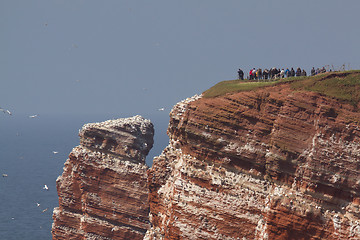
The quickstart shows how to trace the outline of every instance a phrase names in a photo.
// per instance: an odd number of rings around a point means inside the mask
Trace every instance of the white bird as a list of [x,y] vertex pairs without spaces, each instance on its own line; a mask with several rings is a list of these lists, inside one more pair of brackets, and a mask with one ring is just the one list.
[[3,177],[8,177],[8,175],[6,174],[2,174]]
[[36,203],[38,208],[39,206],[40,208],[40,204],[38,203]]
[[6,114],[12,115],[12,113],[8,110],[4,109],[0,107],[0,111],[1,111]]
[[164,108],[159,108],[158,111],[164,111],[166,109]]
[[29,116],[29,118],[35,118],[39,116],[36,114],[34,115]]
[[43,189],[48,190],[49,189],[47,185],[45,184],[43,188]]
[[47,211],[49,209],[47,208],[42,211],[43,213]]
[[53,151],[53,154],[58,154],[58,152],[57,151]]

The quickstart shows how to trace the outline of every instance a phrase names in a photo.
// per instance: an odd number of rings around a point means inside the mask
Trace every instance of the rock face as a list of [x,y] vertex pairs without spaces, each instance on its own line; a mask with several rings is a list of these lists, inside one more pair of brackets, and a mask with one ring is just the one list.
[[360,239],[360,104],[356,106],[314,92],[293,90],[289,84],[285,84],[213,98],[193,97],[177,104],[170,113],[170,123],[168,128],[169,144],[160,155],[154,159],[151,169],[145,167],[144,160],[153,143],[153,127],[150,122],[139,117],[85,125],[80,132],[80,146],[74,148],[65,164],[63,175],[58,178],[59,208],[54,209],[53,239],[144,239],[148,240],[205,239],[259,239]]
[[154,131],[152,123],[139,116],[130,118],[113,120],[100,123],[85,124],[80,131],[80,146],[74,148],[65,164],[63,174],[57,180],[57,187],[59,198],[59,207],[54,209],[53,217],[54,221],[52,229],[53,239],[142,239],[150,225],[148,217],[149,213],[148,192],[145,158],[153,144],[153,137]]
[[170,114],[170,122],[168,130],[170,142],[162,154],[154,159],[152,168],[148,172],[151,227],[144,239],[334,239],[360,239],[360,112],[353,106],[313,92],[292,91],[288,85],[284,84],[254,91],[237,93],[209,99],[197,97],[184,101],[176,105]]

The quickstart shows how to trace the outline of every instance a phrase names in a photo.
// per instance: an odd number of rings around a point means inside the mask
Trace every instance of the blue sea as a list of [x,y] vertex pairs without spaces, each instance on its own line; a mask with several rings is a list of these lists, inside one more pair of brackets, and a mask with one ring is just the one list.
[[[78,131],[84,123],[105,121],[105,120],[130,116],[97,116],[93,115],[73,116],[41,115],[35,118],[31,118],[27,115],[7,115],[0,112],[0,240],[34,240],[51,239],[52,212],[54,208],[58,206],[58,198],[56,188],[56,178],[62,174],[64,164],[73,147],[79,145]],[[169,120],[168,113],[163,112],[144,117],[151,120],[155,127],[154,146],[146,160],[147,164],[151,165],[153,157],[159,155],[168,143],[166,131]],[[44,189],[44,185],[48,185],[48,190]],[[2,177],[5,173],[8,177]],[[53,150],[58,153],[54,155]]]

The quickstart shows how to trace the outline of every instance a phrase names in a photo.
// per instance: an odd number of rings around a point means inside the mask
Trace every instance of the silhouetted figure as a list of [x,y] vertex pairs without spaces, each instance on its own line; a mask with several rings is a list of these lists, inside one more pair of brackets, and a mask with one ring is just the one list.
[[281,71],[276,68],[271,68],[270,73],[270,79],[274,79],[280,76],[277,75],[280,73],[280,72]]
[[276,78],[279,78],[280,76],[281,71],[279,67],[279,69],[276,68]]
[[305,70],[303,68],[301,75],[302,76],[307,76],[307,74]]
[[258,68],[260,69],[257,69],[256,74],[256,79],[259,80],[257,79],[262,79],[262,69]]
[[315,76],[316,72],[314,66],[311,70],[311,76]]
[[269,72],[269,79],[273,79],[274,75],[274,68],[271,68]]
[[295,71],[292,67],[290,71],[290,76],[293,77],[295,76]]
[[301,69],[299,68],[297,68],[296,75],[297,77],[301,76]]
[[289,77],[290,75],[290,70],[287,68],[285,71],[285,77]]
[[263,74],[264,79],[267,80],[269,76],[269,70],[268,69],[264,69]]
[[238,73],[239,79],[244,80],[244,73],[239,67]]
[[273,68],[270,68],[269,73],[269,79],[272,79],[273,75]]

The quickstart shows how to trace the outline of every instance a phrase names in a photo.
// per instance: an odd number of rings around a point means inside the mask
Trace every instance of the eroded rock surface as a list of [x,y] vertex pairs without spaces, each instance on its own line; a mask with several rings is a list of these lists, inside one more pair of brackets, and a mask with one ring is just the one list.
[[147,233],[145,239],[330,239],[360,239],[360,113],[356,107],[312,92],[292,91],[287,84],[248,92],[243,92],[210,99],[196,97],[177,104],[171,113],[168,131],[170,143],[160,156],[155,158],[152,167],[148,173],[151,229]]
[[170,140],[162,154],[154,159],[151,170],[145,166],[144,159],[152,145],[153,127],[148,121],[138,117],[85,125],[80,132],[80,146],[74,148],[65,164],[63,175],[58,178],[59,206],[54,211],[53,239],[144,239],[148,240],[177,239],[219,239],[223,240],[238,239],[360,239],[360,110],[360,105],[355,106],[312,92],[292,90],[288,83],[276,86],[214,98],[193,97],[177,104],[171,112],[168,133]]
[[59,198],[59,207],[54,209],[53,217],[54,221],[52,229],[53,239],[142,239],[150,225],[148,217],[149,213],[148,192],[145,158],[152,146],[154,130],[151,122],[139,116],[130,118],[111,120],[99,123],[86,124],[80,131],[80,145],[74,148],[65,164],[63,173],[57,180],[57,187]]

